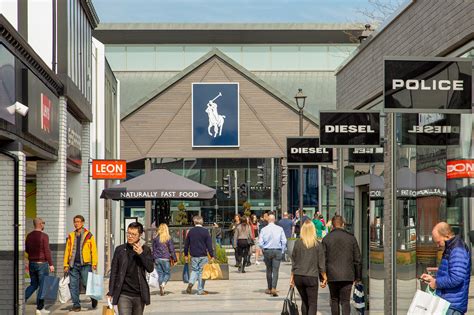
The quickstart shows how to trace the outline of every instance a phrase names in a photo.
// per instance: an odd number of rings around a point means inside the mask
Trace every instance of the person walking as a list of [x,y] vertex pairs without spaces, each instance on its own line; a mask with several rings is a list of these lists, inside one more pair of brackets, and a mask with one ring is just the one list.
[[350,315],[350,298],[352,286],[355,280],[356,283],[361,281],[361,256],[359,247],[356,238],[350,233],[344,230],[344,222],[342,216],[336,214],[332,219],[333,231],[321,240],[324,247],[326,260],[326,269],[328,282],[330,293],[330,305],[332,315],[339,315],[342,308],[342,315]]
[[321,284],[321,288],[325,288],[327,283],[324,248],[317,240],[315,235],[316,233],[314,225],[308,219],[301,229],[300,238],[295,243],[292,255],[292,265],[290,281],[290,286],[296,286],[302,300],[302,315],[317,315],[317,309],[319,278],[320,273],[322,278]]
[[222,246],[222,229],[218,223],[216,222],[214,222],[213,226],[216,230],[216,245]]
[[209,293],[204,290],[205,282],[202,278],[202,273],[204,265],[208,262],[208,254],[213,259],[214,255],[212,247],[212,241],[209,233],[203,226],[203,218],[200,216],[194,216],[193,220],[195,227],[189,231],[185,240],[184,249],[185,260],[187,264],[189,260],[188,253],[191,257],[191,273],[188,285],[186,289],[186,293],[191,294],[193,285],[197,280],[198,284],[198,290],[197,295],[206,295]]
[[142,224],[138,222],[133,222],[128,225],[127,232],[127,243],[121,245],[116,248],[112,260],[109,284],[109,291],[107,294],[107,298],[112,300],[112,304],[118,307],[119,314],[124,315],[139,315],[143,314],[145,306],[150,304],[150,292],[146,277],[146,272],[153,273],[154,265],[153,257],[149,247],[144,244],[140,237],[143,233],[144,229]]
[[[81,311],[81,307],[79,298],[80,290],[80,280],[85,288],[87,284],[88,273],[97,270],[98,257],[97,254],[97,248],[95,239],[91,232],[84,228],[85,218],[81,215],[76,215],[73,219],[75,230],[69,234],[68,238],[67,238],[63,264],[64,266],[64,272],[69,274],[70,280],[70,291],[73,304],[72,311],[77,312]],[[98,300],[91,298],[92,307],[94,310],[97,306]]]
[[42,292],[43,282],[44,277],[55,271],[49,246],[49,235],[43,232],[45,224],[45,221],[41,218],[37,217],[33,219],[34,230],[27,235],[25,243],[25,251],[28,255],[29,266],[30,284],[26,289],[25,294],[25,300],[26,302],[38,288],[36,302],[36,315],[49,314],[50,312],[44,308],[44,300],[39,298]]
[[[236,214],[230,227],[230,229],[232,233],[232,239],[233,241],[236,230],[237,226],[240,225],[241,221],[241,219],[240,215]],[[238,251],[236,247],[234,247],[234,255],[236,263],[234,267],[240,267],[238,255]],[[231,240],[231,244],[235,244],[232,242]]]
[[323,223],[320,219],[320,215],[316,213],[312,222],[314,224],[316,233],[316,236],[319,241],[321,241],[323,237],[323,232],[325,229],[325,227]]
[[[260,264],[259,259],[260,254],[260,250],[258,246],[258,238],[260,229],[259,226],[260,224],[257,218],[256,214],[252,214],[250,219],[250,223],[251,229],[253,232],[253,236],[254,244],[255,245],[251,246],[251,252],[255,252],[255,264],[258,265]],[[253,247],[254,249],[253,251],[252,249]]]
[[285,250],[287,241],[283,229],[279,226],[275,225],[275,216],[272,214],[268,216],[268,225],[263,228],[259,236],[259,246],[263,249],[264,260],[266,267],[267,288],[265,292],[266,294],[270,294],[275,297],[278,296],[276,289],[277,286],[280,263]]
[[176,255],[173,243],[170,235],[168,226],[164,223],[161,223],[156,231],[157,236],[153,240],[152,247],[153,251],[153,255],[155,262],[155,269],[158,274],[158,280],[160,288],[160,295],[163,296],[165,291],[165,287],[170,278],[171,274],[171,267],[172,265],[171,260],[173,260],[173,265],[177,260]]
[[444,247],[444,249],[440,265],[437,272],[436,277],[428,274],[422,274],[421,279],[427,283],[431,289],[436,289],[436,295],[451,303],[446,315],[462,315],[467,312],[471,266],[471,256],[469,248],[459,235],[455,235],[452,230],[450,225],[445,222],[440,222],[432,229],[432,238],[438,247]]
[[251,232],[251,228],[248,222],[248,217],[242,217],[240,225],[238,225],[235,231],[234,236],[233,243],[235,248],[237,248],[239,262],[238,263],[240,266],[238,270],[242,273],[245,273],[245,268],[250,255],[248,255],[250,248],[250,241],[254,242],[253,241]]
[[[294,232],[294,226],[293,222],[289,217],[288,213],[284,211],[283,216],[283,218],[276,223],[283,228],[285,235],[287,239],[291,238]],[[283,261],[289,261],[289,259],[287,256],[287,248],[285,248],[285,252],[284,254]]]

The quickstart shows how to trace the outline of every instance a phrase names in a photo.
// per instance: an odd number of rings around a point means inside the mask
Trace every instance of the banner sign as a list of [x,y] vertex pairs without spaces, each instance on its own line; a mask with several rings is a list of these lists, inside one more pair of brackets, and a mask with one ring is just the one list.
[[82,139],[81,137],[82,133],[82,124],[76,119],[75,119],[73,115],[68,112],[67,115],[67,159],[77,165],[80,166],[82,163],[81,145]]
[[239,83],[192,83],[192,147],[239,147]]
[[446,175],[447,179],[466,178],[474,178],[474,160],[448,160],[446,163],[447,171]]
[[27,132],[41,140],[55,149],[59,149],[59,99],[47,88],[45,84],[40,81],[33,73],[29,71],[22,72],[28,77],[28,105],[29,109],[27,117]]
[[335,112],[320,112],[320,145],[324,147],[342,147],[361,147],[380,146],[380,114],[376,112],[362,112],[360,111],[346,112],[333,111]]
[[413,113],[406,114],[401,114],[401,133],[398,140],[403,145],[445,146],[448,145],[459,145],[460,135],[460,114]]
[[319,138],[299,137],[293,138],[287,138],[287,160],[288,164],[306,164],[310,165],[317,164],[331,164],[333,161],[333,150],[330,148],[323,148],[319,146]]
[[468,59],[454,58],[419,58],[415,59],[401,58],[392,58],[384,61],[384,97],[385,111],[398,112],[433,110],[447,110],[460,113],[462,112],[471,113],[472,99],[472,61]]
[[92,160],[92,179],[126,179],[126,160]]
[[383,147],[378,147],[376,148],[348,148],[349,158],[349,163],[384,163],[384,151]]

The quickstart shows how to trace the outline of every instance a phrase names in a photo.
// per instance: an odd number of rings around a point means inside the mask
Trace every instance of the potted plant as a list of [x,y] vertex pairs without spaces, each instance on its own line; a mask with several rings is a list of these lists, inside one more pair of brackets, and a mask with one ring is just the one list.
[[177,225],[186,225],[188,224],[188,220],[185,206],[182,202],[178,204],[177,209],[178,207],[178,212],[175,216],[174,223]]
[[243,204],[244,215],[248,217],[252,216],[251,215],[251,208],[252,204],[247,201],[246,200]]

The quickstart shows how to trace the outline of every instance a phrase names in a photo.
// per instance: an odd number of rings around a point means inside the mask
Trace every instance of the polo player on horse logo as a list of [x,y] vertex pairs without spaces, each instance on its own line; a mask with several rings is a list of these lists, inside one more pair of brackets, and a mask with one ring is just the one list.
[[[219,115],[217,108],[217,104],[214,101],[221,96],[223,95],[220,91],[219,93],[214,99],[210,100],[207,104],[206,113],[208,114],[209,122],[208,129],[208,133],[209,135],[214,137],[215,138],[218,133],[220,137],[221,136],[222,130],[226,116],[224,115]],[[214,136],[211,132],[211,129],[213,126],[214,132]]]

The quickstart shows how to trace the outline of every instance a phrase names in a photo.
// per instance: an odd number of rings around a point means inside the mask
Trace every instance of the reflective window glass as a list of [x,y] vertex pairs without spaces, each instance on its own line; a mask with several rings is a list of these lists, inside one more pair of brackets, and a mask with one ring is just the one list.
[[106,46],[105,49],[106,56],[109,63],[109,64],[114,71],[122,71],[126,70],[126,52],[125,47],[121,46]]
[[250,70],[267,70],[271,69],[270,54],[270,47],[266,46],[243,46],[242,51],[242,63],[244,67]]
[[127,54],[126,52],[127,60],[127,70],[131,71],[136,70],[151,70],[155,69],[155,46],[127,46]]
[[185,67],[187,67],[210,51],[213,48],[210,46],[185,46]]
[[161,71],[181,71],[184,67],[184,50],[183,46],[169,46],[158,45],[156,48],[156,70]]
[[330,70],[328,62],[328,46],[317,46],[301,46],[299,56],[300,61],[299,70]]
[[271,46],[271,66],[272,70],[297,70],[299,65],[299,46]]

